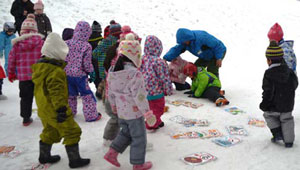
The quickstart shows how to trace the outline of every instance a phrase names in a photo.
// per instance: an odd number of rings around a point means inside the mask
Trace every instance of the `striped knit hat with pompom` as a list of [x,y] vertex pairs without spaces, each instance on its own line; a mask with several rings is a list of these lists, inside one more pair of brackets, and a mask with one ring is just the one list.
[[24,20],[22,24],[20,33],[21,35],[25,34],[34,33],[38,33],[37,23],[36,23],[34,14],[28,14],[26,19]]
[[278,46],[277,42],[275,41],[271,41],[269,46],[268,47],[266,51],[266,57],[271,60],[274,61],[281,61],[283,58],[284,53],[282,48]]
[[124,40],[120,42],[118,52],[119,50],[119,54],[122,54],[129,58],[135,65],[135,66],[139,68],[141,65],[141,47],[139,41],[135,40],[135,38],[134,34],[130,33],[126,35],[125,40]]

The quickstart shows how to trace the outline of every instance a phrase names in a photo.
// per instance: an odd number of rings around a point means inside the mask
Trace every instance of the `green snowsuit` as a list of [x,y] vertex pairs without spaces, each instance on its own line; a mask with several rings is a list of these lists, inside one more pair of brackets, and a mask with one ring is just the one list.
[[[38,115],[42,122],[44,128],[40,136],[41,139],[44,143],[51,144],[60,142],[63,137],[64,139],[63,144],[68,145],[72,145],[78,143],[80,140],[81,133],[81,129],[78,124],[74,121],[72,112],[68,104],[68,85],[66,75],[64,69],[66,65],[65,61],[52,59],[45,57],[32,66],[33,75],[32,76],[32,80],[35,85],[34,94],[36,102],[38,109]],[[60,123],[57,122],[57,110],[63,107],[67,108],[66,115],[67,113],[67,118],[64,122]]]
[[205,71],[207,70],[201,67],[198,67],[198,71],[197,76],[193,79],[192,84],[191,90],[193,91],[195,97],[202,97],[203,92],[209,87],[217,87],[221,88],[221,83],[219,79],[212,73]]

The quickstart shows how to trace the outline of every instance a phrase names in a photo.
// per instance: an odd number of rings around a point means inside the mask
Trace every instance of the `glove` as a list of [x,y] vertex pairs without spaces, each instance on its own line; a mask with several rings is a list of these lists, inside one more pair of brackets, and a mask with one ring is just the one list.
[[144,114],[144,116],[146,121],[149,126],[152,127],[156,124],[157,120],[155,115],[154,115],[152,110],[149,111]]
[[192,94],[187,97],[195,98],[199,98],[201,97],[197,97],[193,94]]
[[57,122],[60,123],[64,122],[67,118],[67,114],[66,113],[67,109],[65,106],[60,108],[57,110]]
[[17,80],[16,74],[12,73],[14,74],[9,74],[8,78],[11,83],[13,83],[13,81]]
[[187,91],[183,93],[185,94],[193,94],[193,91],[189,90],[191,91]]

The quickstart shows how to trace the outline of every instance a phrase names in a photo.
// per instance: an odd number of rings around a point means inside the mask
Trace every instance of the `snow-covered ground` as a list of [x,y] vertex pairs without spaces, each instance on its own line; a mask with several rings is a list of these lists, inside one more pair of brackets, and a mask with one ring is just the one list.
[[[179,92],[167,98],[168,100],[185,99],[197,103],[201,103],[205,105],[197,109],[191,109],[181,106],[170,106],[170,111],[162,117],[166,126],[154,133],[148,133],[148,141],[154,144],[154,150],[147,152],[146,159],[152,161],[154,165],[153,170],[191,169],[234,170],[300,170],[300,140],[299,136],[300,124],[299,89],[297,92],[294,112],[296,137],[293,149],[287,149],[279,145],[275,145],[270,142],[271,135],[268,128],[260,128],[247,125],[248,116],[253,116],[263,119],[262,114],[258,106],[261,100],[261,92],[262,76],[267,66],[265,55],[265,51],[268,44],[267,32],[276,21],[283,27],[285,39],[295,39],[294,49],[296,54],[300,55],[300,12],[300,2],[296,0],[193,0],[186,1],[174,0],[155,1],[125,0],[114,1],[106,0],[99,1],[91,0],[80,1],[62,0],[44,0],[45,11],[51,20],[54,32],[61,33],[65,27],[74,27],[78,21],[85,20],[90,23],[94,20],[100,21],[103,29],[113,18],[122,25],[128,25],[144,39],[148,35],[155,35],[162,40],[164,47],[163,55],[176,43],[175,38],[176,30],[181,27],[193,29],[205,30],[223,41],[227,48],[227,52],[220,75],[223,87],[226,91],[226,96],[231,102],[229,106],[238,106],[248,113],[235,116],[225,112],[223,108],[218,108],[205,99],[191,99]],[[14,145],[23,150],[22,154],[13,159],[0,157],[0,170],[18,170],[37,162],[39,149],[38,147],[39,135],[42,129],[42,124],[38,119],[36,113],[33,113],[34,123],[28,127],[22,127],[19,111],[18,82],[11,83],[5,78],[3,89],[4,94],[8,96],[8,100],[0,101],[0,112],[6,114],[0,118],[0,145]],[[102,146],[103,129],[108,119],[101,101],[98,101],[98,108],[104,118],[97,122],[91,123],[85,122],[81,109],[83,105],[79,104],[79,113],[75,118],[83,130],[80,148],[82,157],[91,157],[91,165],[81,169],[100,170],[127,170],[132,168],[129,162],[129,148],[119,158],[122,168],[115,168],[103,159],[104,154],[108,148]],[[170,138],[170,133],[180,131],[217,129],[226,135],[225,125],[243,125],[249,131],[249,136],[243,137],[243,142],[231,147],[225,148],[212,143],[210,139],[187,139],[175,140]],[[189,154],[203,151],[208,152],[219,158],[215,161],[204,165],[192,167],[181,162],[179,158]],[[194,127],[186,128],[169,120],[172,116],[180,115],[189,118],[208,119],[211,123],[209,127],[198,128]],[[13,0],[0,0],[0,29],[5,21],[14,21],[9,12]],[[63,159],[58,163],[48,169],[68,169],[68,160],[63,145],[55,144],[51,153],[59,153]],[[193,61],[197,58],[186,52],[181,56],[189,61]],[[0,64],[4,64],[3,58]]]

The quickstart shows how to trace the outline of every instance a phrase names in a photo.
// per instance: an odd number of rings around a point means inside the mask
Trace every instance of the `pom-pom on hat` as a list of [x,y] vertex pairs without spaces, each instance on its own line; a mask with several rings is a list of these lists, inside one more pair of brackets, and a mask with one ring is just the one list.
[[129,58],[135,65],[135,66],[139,68],[141,65],[141,47],[139,42],[135,40],[134,34],[130,33],[126,35],[125,40],[121,41],[119,45],[119,49],[118,50],[119,54],[122,54]]
[[284,34],[282,29],[280,25],[277,23],[275,23],[270,29],[268,33],[268,37],[270,41],[275,40],[277,42],[278,42],[282,39]]
[[67,45],[60,36],[56,33],[51,32],[47,37],[41,50],[42,55],[43,55],[50,58],[61,60],[65,60],[67,55],[69,51],[69,49]]
[[41,0],[37,0],[39,1],[35,3],[34,6],[34,10],[40,9],[44,9],[44,5]]
[[278,60],[281,61],[283,57],[284,53],[282,48],[279,46],[278,45],[276,41],[271,41],[269,46],[268,47],[266,51],[266,57],[271,60],[274,61]]
[[37,23],[36,23],[34,14],[28,14],[26,19],[23,22],[21,28],[20,34],[23,35],[23,34],[36,33],[38,32]]

